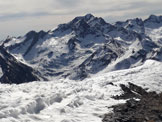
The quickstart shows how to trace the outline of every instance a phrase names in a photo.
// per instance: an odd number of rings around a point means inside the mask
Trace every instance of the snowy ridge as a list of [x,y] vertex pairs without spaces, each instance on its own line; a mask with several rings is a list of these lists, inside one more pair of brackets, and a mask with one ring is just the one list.
[[98,76],[93,77],[83,81],[77,81],[61,79],[56,81],[42,82],[35,82],[18,85],[10,85],[0,84],[0,99],[1,97],[0,106],[0,122],[27,122],[25,121],[33,122],[85,122],[100,122],[103,114],[111,111],[111,109],[106,108],[108,107],[117,104],[125,102],[124,100],[115,100],[111,97],[114,95],[121,94],[122,92],[119,85],[122,84],[126,84],[129,82],[133,83],[148,89],[150,91],[162,92],[161,88],[162,86],[162,76],[160,71],[162,67],[162,63],[157,61],[151,60],[147,60],[144,65],[135,68],[107,73],[98,74]]

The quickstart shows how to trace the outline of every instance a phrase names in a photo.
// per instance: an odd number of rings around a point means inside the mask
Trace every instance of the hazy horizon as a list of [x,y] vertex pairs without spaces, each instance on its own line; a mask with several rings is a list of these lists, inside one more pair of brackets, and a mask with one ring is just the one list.
[[0,40],[5,39],[8,35],[11,36],[22,36],[28,32],[29,31],[33,30],[37,31],[44,30],[46,31],[51,29],[55,27],[59,24],[65,23],[75,18],[73,17],[86,15],[87,13],[91,13],[95,16],[104,18],[107,22],[111,23],[116,21],[139,17],[144,19],[152,14],[159,15],[161,14],[162,8],[161,9],[162,1],[160,0],[135,0],[137,1],[129,0],[104,0],[100,1],[94,0],[60,0],[46,0],[46,2],[43,1],[45,0],[33,0],[35,1],[29,0],[28,1],[22,0],[7,0],[3,1],[0,1]]

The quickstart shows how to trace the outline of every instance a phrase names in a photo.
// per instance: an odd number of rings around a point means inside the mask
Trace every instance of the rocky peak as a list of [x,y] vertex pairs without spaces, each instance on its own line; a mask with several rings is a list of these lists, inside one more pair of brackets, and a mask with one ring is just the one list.
[[145,20],[144,21],[144,22],[148,22],[157,23],[161,23],[162,21],[162,16],[151,15]]
[[91,21],[96,18],[96,16],[95,18],[92,14],[88,14],[84,16],[79,16],[74,18],[73,20],[68,23],[69,24],[72,26],[79,25],[77,24],[83,23],[83,22],[88,24],[89,22],[90,21]]
[[34,36],[38,36],[42,38],[47,34],[45,31],[41,30],[40,32],[32,31],[28,32],[25,36],[26,36],[26,38],[30,39],[36,37]]
[[142,19],[140,18],[136,18],[134,19],[129,19],[125,21],[120,21],[115,23],[115,26],[120,27],[122,27],[130,31],[134,31],[138,33],[144,33],[144,23]]
[[28,32],[25,36],[28,38],[32,38],[35,34],[38,34],[34,31],[32,31]]
[[87,15],[74,18],[69,24],[72,26],[82,25],[83,23],[83,25],[86,24],[90,26],[91,27],[95,27],[96,25],[100,25],[101,26],[109,23],[104,22],[106,21],[100,17],[98,18],[99,17],[95,17],[91,14],[87,14]]
[[88,14],[84,16],[80,16],[73,19],[73,20],[66,24],[63,24],[59,25],[57,29],[52,32],[62,31],[61,32],[71,29],[71,31],[81,31],[90,30],[88,31],[86,32],[92,31],[90,32],[94,32],[94,30],[102,30],[100,29],[104,27],[102,26],[109,25],[111,24],[106,23],[101,17],[97,18],[99,17],[95,17],[91,14]]
[[162,25],[162,16],[151,15],[146,19],[144,21],[145,27],[154,29],[157,28],[161,27]]
[[155,15],[150,15],[148,19],[145,20],[149,21],[154,22],[159,22],[159,17]]
[[143,20],[140,18],[136,18],[134,19],[137,24],[142,26],[143,24]]
[[88,21],[95,18],[92,14],[87,14],[84,16],[82,17],[87,21]]

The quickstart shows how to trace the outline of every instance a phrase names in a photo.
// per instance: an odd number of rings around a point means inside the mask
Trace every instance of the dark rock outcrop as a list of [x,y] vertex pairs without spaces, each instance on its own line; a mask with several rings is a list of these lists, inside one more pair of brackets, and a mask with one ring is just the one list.
[[18,61],[17,60],[15,57],[10,54],[2,47],[0,47],[0,65],[2,69],[3,75],[0,79],[0,82],[3,83],[8,83],[12,84],[13,83],[18,84],[28,82],[34,81],[38,81],[39,79],[37,75],[36,75],[34,70],[30,67]]
[[[124,104],[120,104],[115,106],[111,106],[113,107],[113,113],[106,114],[103,119],[103,122],[162,122],[162,93],[160,94],[155,93],[157,92],[148,92],[141,87],[138,86],[131,83],[129,83],[129,87],[125,86],[126,85],[121,85],[121,87],[124,92],[121,96],[117,96],[113,98],[118,99],[130,99]],[[135,98],[139,98],[141,100],[136,100]]]

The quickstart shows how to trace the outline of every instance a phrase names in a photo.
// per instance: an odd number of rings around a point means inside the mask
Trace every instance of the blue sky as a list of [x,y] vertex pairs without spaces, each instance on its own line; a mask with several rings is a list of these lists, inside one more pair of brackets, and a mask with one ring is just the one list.
[[47,30],[51,29],[55,27],[59,24],[67,22],[71,20],[76,16],[79,16],[84,15],[88,13],[92,13],[93,15],[103,17],[106,21],[111,23],[112,22],[119,20],[125,20],[131,18],[137,18],[135,17],[145,18],[149,16],[151,14],[162,15],[162,0],[0,0],[0,40],[5,39],[8,35],[13,36],[18,36],[23,35],[26,33],[31,30],[37,30],[35,31],[43,30]]

